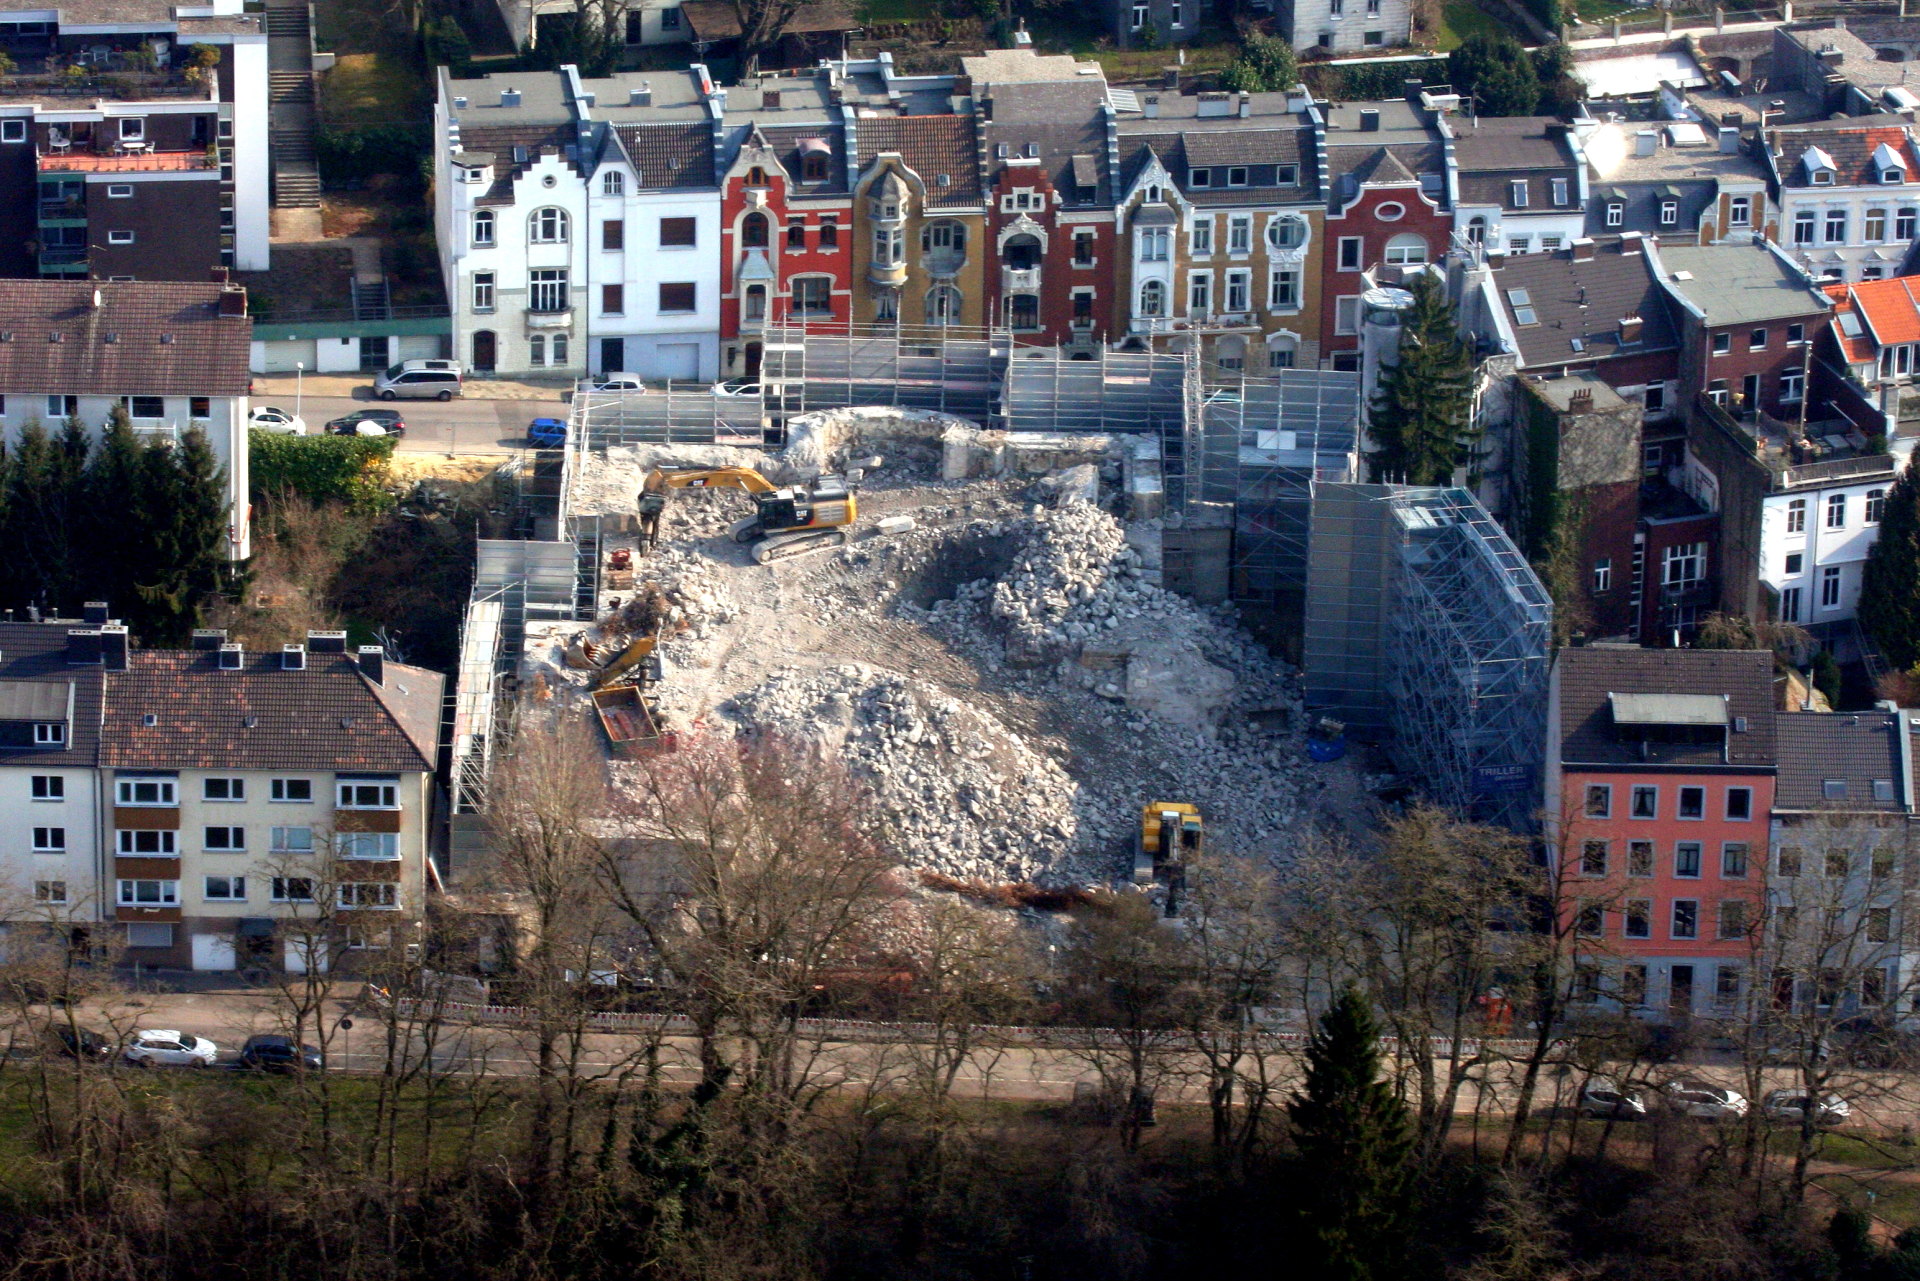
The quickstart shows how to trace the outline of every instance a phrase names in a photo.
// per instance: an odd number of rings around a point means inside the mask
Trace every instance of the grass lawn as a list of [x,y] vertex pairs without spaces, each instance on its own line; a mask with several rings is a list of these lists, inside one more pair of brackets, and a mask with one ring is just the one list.
[[1450,0],[1441,8],[1438,26],[1427,33],[1427,43],[1437,52],[1444,53],[1460,46],[1468,36],[1479,34],[1497,35],[1506,33],[1508,28],[1481,8],[1472,0]]
[[1658,16],[1656,12],[1648,10],[1645,6],[1636,6],[1629,0],[1573,0],[1571,7],[1578,20],[1590,23],[1604,23],[1615,17]]
[[430,74],[420,65],[411,34],[381,0],[337,0],[316,8],[318,46],[336,52],[336,66],[320,77],[320,112],[324,122],[337,127],[416,122],[427,118],[431,89]]
[[[1176,65],[1179,55],[1173,47],[1141,50],[1103,50],[1080,48],[1073,51],[1077,57],[1099,61],[1109,82],[1120,84],[1161,80],[1163,68]],[[1235,44],[1225,42],[1214,44],[1194,44],[1183,46],[1186,54],[1183,77],[1212,73],[1222,70],[1232,62],[1236,51]]]
[[865,0],[860,9],[861,19],[867,23],[903,23],[936,18],[940,16],[938,5],[925,0]]

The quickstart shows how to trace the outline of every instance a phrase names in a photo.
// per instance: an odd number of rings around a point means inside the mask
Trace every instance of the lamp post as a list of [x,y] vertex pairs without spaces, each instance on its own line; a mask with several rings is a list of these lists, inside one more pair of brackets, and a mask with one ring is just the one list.
[[302,420],[304,363],[296,361],[296,420]]

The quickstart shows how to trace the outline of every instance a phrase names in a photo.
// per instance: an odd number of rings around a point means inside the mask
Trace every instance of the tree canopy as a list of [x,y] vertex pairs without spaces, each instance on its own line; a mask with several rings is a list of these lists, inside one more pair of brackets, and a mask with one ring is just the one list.
[[1402,315],[1402,327],[1396,365],[1383,369],[1368,414],[1368,433],[1376,445],[1368,460],[1374,481],[1423,485],[1448,484],[1455,469],[1466,461],[1473,434],[1470,429],[1472,361],[1440,282],[1431,273],[1421,273],[1408,284],[1414,301]]
[[1447,56],[1452,86],[1461,93],[1473,95],[1478,113],[1487,116],[1522,116],[1535,114],[1542,90],[1534,62],[1522,45],[1507,35],[1479,33],[1470,36]]
[[1864,570],[1858,618],[1895,668],[1908,669],[1920,660],[1920,470],[1920,458],[1907,466],[1887,493],[1877,540],[1869,551]]
[[1220,82],[1223,89],[1235,92],[1277,92],[1292,88],[1298,81],[1298,68],[1293,48],[1283,40],[1254,32],[1243,39],[1237,56],[1221,75]]

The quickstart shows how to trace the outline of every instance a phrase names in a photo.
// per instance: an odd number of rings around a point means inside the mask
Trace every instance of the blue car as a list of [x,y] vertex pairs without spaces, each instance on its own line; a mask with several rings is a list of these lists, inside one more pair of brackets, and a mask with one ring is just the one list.
[[564,446],[567,438],[567,426],[562,420],[546,417],[532,419],[528,432],[528,445],[535,448]]

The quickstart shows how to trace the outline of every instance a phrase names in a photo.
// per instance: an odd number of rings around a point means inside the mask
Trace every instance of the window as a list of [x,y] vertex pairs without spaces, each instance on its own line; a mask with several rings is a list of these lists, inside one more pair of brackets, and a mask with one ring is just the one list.
[[1616,201],[1610,201],[1605,204],[1604,221],[1606,226],[1611,228],[1623,226],[1624,218],[1624,204]]
[[1594,877],[1602,877],[1607,876],[1609,843],[1603,840],[1585,841],[1582,848],[1581,872],[1583,876]]
[[34,727],[34,741],[37,746],[58,746],[65,742],[65,727],[63,723],[36,723]]
[[1703,819],[1705,807],[1705,788],[1697,786],[1682,786],[1679,790],[1677,816],[1681,819]]
[[624,175],[618,171],[609,171],[603,175],[602,184],[602,195],[606,197],[620,197],[624,195]]
[[546,335],[537,333],[530,336],[528,340],[529,352],[529,363],[536,367],[543,367],[547,364],[546,353]]
[[1036,330],[1041,327],[1038,297],[1030,292],[1010,295],[1005,301],[1005,310],[1008,327],[1018,330]]
[[538,313],[558,313],[568,310],[568,295],[567,270],[549,268],[530,271],[529,310]]
[[564,210],[553,207],[546,207],[534,211],[529,220],[529,240],[535,244],[551,244],[566,243],[568,236],[568,215]]
[[348,781],[344,780],[337,783],[337,808],[358,809],[398,809],[396,782],[382,780],[368,781],[356,780]]
[[1804,558],[1803,553],[1796,552],[1787,554],[1784,559],[1784,573],[1788,576],[1797,576],[1803,572]]
[[246,800],[245,780],[241,778],[208,778],[203,780],[202,789],[202,800],[212,802],[240,802]]
[[1205,315],[1211,310],[1211,276],[1207,274],[1197,273],[1191,276],[1189,282],[1189,312],[1197,315]]
[[1721,875],[1723,879],[1744,879],[1747,874],[1749,854],[1749,846],[1743,842],[1730,842],[1723,844],[1721,863]]
[[1338,269],[1345,271],[1356,271],[1361,270],[1364,241],[1362,237],[1341,237],[1338,243]]
[[1384,46],[1384,31],[1365,31],[1363,35],[1363,45],[1370,47]]
[[1731,350],[1731,335],[1723,333],[1714,335],[1712,341],[1712,350],[1715,355],[1729,354]]
[[1731,787],[1727,789],[1725,810],[1727,821],[1746,821],[1752,818],[1752,789],[1745,787]]
[[1847,238],[1848,213],[1843,209],[1831,209],[1826,212],[1824,238],[1826,244],[1843,243]]
[[1156,280],[1148,280],[1141,286],[1139,312],[1144,317],[1163,317],[1166,313],[1166,287],[1163,281]]
[[754,211],[745,216],[741,225],[741,245],[746,248],[764,248],[768,246],[770,224],[766,215]]
[[1779,386],[1779,398],[1783,403],[1796,404],[1804,398],[1805,374],[1803,370],[1787,370],[1782,373]]
[[145,140],[145,119],[137,117],[120,118],[119,125],[119,136],[122,141],[134,141]]
[[1866,524],[1876,525],[1882,522],[1885,506],[1886,491],[1881,489],[1869,490],[1866,496],[1864,518]]
[[271,829],[271,846],[273,853],[310,853],[313,849],[312,828],[304,826],[276,826]]
[[162,906],[178,904],[178,882],[171,880],[143,879],[122,879],[117,882],[117,903],[124,906]]
[[1658,787],[1654,785],[1633,785],[1631,795],[1631,817],[1637,819],[1653,819],[1658,817]]
[[1701,875],[1702,855],[1702,845],[1697,842],[1678,842],[1675,847],[1674,864],[1674,876],[1685,878],[1697,878]]
[[1093,266],[1097,263],[1095,233],[1090,229],[1075,230],[1073,241],[1073,253],[1072,262],[1075,267]]
[[1845,494],[1833,494],[1827,498],[1825,524],[1830,529],[1842,528],[1846,527],[1846,514],[1847,498]]
[[1802,589],[1796,586],[1784,589],[1780,597],[1780,617],[1782,621],[1794,623],[1800,622]]
[[1227,186],[1232,187],[1243,187],[1248,185],[1249,179],[1249,168],[1242,166],[1235,166],[1227,168]]
[[1682,589],[1695,586],[1705,578],[1706,545],[1703,541],[1670,546],[1663,551],[1663,584],[1669,588]]
[[1647,899],[1629,899],[1625,901],[1623,937],[1643,939],[1651,937],[1652,900]]
[[393,909],[398,907],[398,885],[392,882],[373,882],[369,883],[344,883],[338,886],[337,904],[344,909]]
[[687,248],[696,247],[697,237],[697,220],[689,217],[680,218],[662,218],[659,223],[659,243],[662,248]]
[[1666,387],[1664,383],[1650,383],[1643,390],[1643,408],[1650,413],[1662,412],[1666,407]]
[[1659,224],[1664,227],[1669,227],[1677,225],[1678,219],[1678,205],[1677,201],[1669,199],[1659,201],[1658,214]]
[[602,249],[609,252],[624,251],[624,219],[610,219],[602,221]]
[[1276,249],[1294,249],[1304,244],[1307,236],[1307,226],[1303,220],[1293,217],[1277,217],[1270,220],[1267,226],[1266,236],[1269,246]]
[[1420,236],[1407,233],[1395,236],[1388,241],[1385,251],[1385,262],[1394,265],[1419,265],[1428,261],[1428,243]]
[[1748,196],[1735,196],[1729,200],[1729,226],[1734,227],[1747,227],[1751,225],[1751,216],[1752,198]]
[[211,417],[211,397],[193,396],[189,398],[189,418],[196,420],[205,420]]
[[1720,900],[1717,905],[1717,939],[1730,940],[1744,938],[1748,931],[1748,904],[1744,899]]
[[1358,309],[1359,299],[1356,295],[1336,298],[1335,321],[1335,332],[1344,336],[1358,333]]
[[601,310],[604,315],[619,315],[624,313],[624,286],[617,284],[602,285]]
[[1635,1006],[1645,1003],[1647,988],[1647,967],[1643,964],[1630,964],[1623,967],[1620,986],[1620,999],[1625,1004]]
[[818,231],[818,248],[822,250],[836,249],[838,242],[838,224],[835,218],[830,216],[822,218]]
[[1628,842],[1627,872],[1629,876],[1642,878],[1651,877],[1655,874],[1655,856],[1653,842],[1645,840],[1634,840]]
[[176,804],[176,781],[171,778],[122,778],[117,780],[116,803],[121,806],[172,806]]
[[692,282],[663,282],[658,287],[658,310],[662,313],[686,313],[695,311],[697,302],[696,284]]
[[68,418],[78,416],[78,395],[55,395],[46,396],[46,411],[48,416],[54,418]]
[[1604,595],[1610,590],[1611,580],[1611,558],[1601,558],[1593,564],[1591,576],[1591,590],[1593,595]]
[[23,119],[11,119],[0,122],[0,142],[11,143],[21,143],[27,141],[27,122]]
[[806,246],[806,226],[805,217],[789,217],[786,225],[785,246],[791,250],[804,250]]
[[1250,309],[1250,273],[1245,270],[1231,270],[1226,274],[1225,309],[1231,313],[1244,313]]
[[273,877],[271,883],[271,899],[275,902],[311,902],[313,898],[313,883],[311,878],[303,877]]
[[64,776],[33,775],[30,780],[31,798],[36,801],[60,802],[65,800]]
[[474,212],[471,224],[473,247],[492,247],[495,243],[495,215],[493,211],[482,209]]
[[1150,228],[1142,231],[1139,238],[1140,260],[1147,262],[1162,262],[1170,260],[1170,228]]
[[1792,243],[1796,246],[1810,246],[1815,243],[1816,236],[1817,214],[1811,210],[1801,210],[1796,213],[1792,230]]
[[203,878],[203,899],[207,901],[243,901],[246,897],[246,876],[209,875]]
[[1878,943],[1889,942],[1891,935],[1891,909],[1887,907],[1869,908],[1865,915],[1865,936],[1867,941]]
[[945,326],[959,323],[961,312],[961,296],[958,290],[951,286],[937,286],[928,292],[926,308],[928,324]]
[[551,364],[556,367],[563,366],[568,362],[568,336],[564,333],[555,333],[551,338]]
[[37,826],[32,829],[32,847],[35,852],[44,852],[53,853],[64,852],[66,848],[66,831],[64,827],[50,826]]
[[1268,368],[1273,369],[1283,369],[1295,367],[1296,349],[1290,345],[1274,345],[1268,349]]
[[123,830],[117,832],[117,851],[120,855],[135,857],[177,857],[177,833],[172,830]]
[[1829,566],[1822,569],[1820,589],[1821,593],[1821,607],[1826,608],[1838,608],[1841,602],[1842,572],[1841,566]]
[[348,859],[394,861],[399,859],[398,835],[394,833],[341,833],[336,835],[336,843],[340,857]]
[[493,312],[495,305],[495,273],[489,272],[475,272],[472,278],[472,309],[476,312]]
[[1176,0],[1170,5],[1169,16],[1170,26],[1177,28],[1184,25],[1183,20],[1182,5]]
[[1671,937],[1676,940],[1685,939],[1693,939],[1698,937],[1698,901],[1688,899],[1675,899],[1672,905],[1672,924]]
[[1863,223],[1863,238],[1870,242],[1879,242],[1885,239],[1887,216],[1886,210],[1881,208],[1870,208],[1865,213]]
[[1132,31],[1140,31],[1146,26],[1149,19],[1149,5],[1142,3],[1137,3],[1131,7],[1130,26]]
[[1527,207],[1529,202],[1529,185],[1526,179],[1510,180],[1510,204],[1517,209],[1523,209]]
[[876,226],[873,231],[873,265],[880,267],[896,266],[904,260],[904,231],[898,227]]
[[1557,206],[1563,206],[1567,204],[1569,199],[1569,181],[1564,178],[1552,178],[1551,183],[1552,203]]
[[307,779],[283,778],[275,778],[270,781],[270,798],[272,802],[289,803],[309,803],[313,800],[312,781]]
[[1587,817],[1604,819],[1611,817],[1612,786],[1604,784],[1588,784],[1585,789],[1585,798],[1584,809]]
[[204,828],[203,839],[203,848],[209,852],[240,852],[246,848],[245,828],[240,826],[212,826]]
[[1843,879],[1848,876],[1850,864],[1850,853],[1842,849],[1830,849],[1825,856],[1824,865],[1824,875],[1830,879]]
[[1190,253],[1195,256],[1212,255],[1213,221],[1211,217],[1200,217],[1190,230]]
[[1581,937],[1592,938],[1602,937],[1604,933],[1604,908],[1596,904],[1584,904],[1578,910],[1576,918],[1576,934]]
[[1801,874],[1803,855],[1803,850],[1797,847],[1783,847],[1776,857],[1776,874],[1782,878],[1791,879],[1796,878]]
[[1742,975],[1740,966],[1723,965],[1716,968],[1714,1000],[1716,1006],[1722,1009],[1730,1009],[1737,1003],[1741,989]]
[[807,317],[828,317],[833,313],[830,294],[831,282],[830,278],[818,276],[796,277],[792,282],[792,304],[795,315]]
[[34,882],[34,896],[36,902],[57,905],[65,905],[68,901],[67,883],[63,880],[43,880]]
[[1805,499],[1793,499],[1787,505],[1787,533],[1804,533],[1805,525],[1807,504]]

